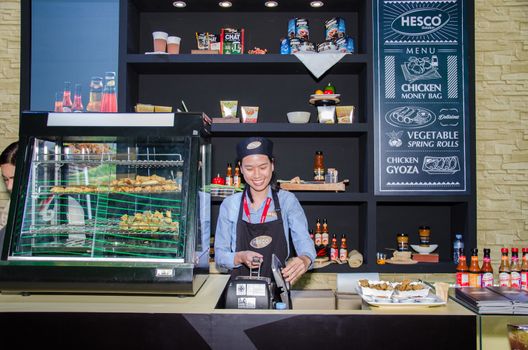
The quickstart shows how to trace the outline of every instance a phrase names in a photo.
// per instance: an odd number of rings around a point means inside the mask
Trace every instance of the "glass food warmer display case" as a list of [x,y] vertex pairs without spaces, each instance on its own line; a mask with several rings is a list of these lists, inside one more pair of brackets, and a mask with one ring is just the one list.
[[15,180],[9,218],[0,263],[0,291],[5,292],[49,292],[154,293],[194,294],[206,279],[208,268],[210,224],[210,199],[205,192],[210,178],[210,119],[203,114],[189,113],[124,114],[36,113],[23,113],[21,117],[20,140]]

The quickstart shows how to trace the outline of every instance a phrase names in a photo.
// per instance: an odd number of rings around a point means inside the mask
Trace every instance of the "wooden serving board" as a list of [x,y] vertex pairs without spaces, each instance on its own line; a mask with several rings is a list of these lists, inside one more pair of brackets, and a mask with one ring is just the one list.
[[281,182],[280,185],[281,189],[292,191],[345,191],[345,182],[331,183],[295,183]]

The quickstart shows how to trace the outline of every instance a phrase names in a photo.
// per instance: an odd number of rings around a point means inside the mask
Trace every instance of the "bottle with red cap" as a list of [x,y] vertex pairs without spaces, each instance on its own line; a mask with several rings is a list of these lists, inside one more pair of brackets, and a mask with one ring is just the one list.
[[493,268],[492,267],[490,257],[490,249],[485,248],[484,251],[483,264],[481,270],[482,275],[481,286],[484,287],[489,287],[493,286],[494,282]]
[[510,287],[510,267],[508,257],[508,248],[502,248],[501,251],[502,256],[501,259],[501,263],[499,267],[499,283],[500,287]]
[[456,287],[468,287],[469,285],[469,270],[466,261],[466,257],[462,249],[459,250],[458,259],[458,264],[456,268]]
[[512,254],[510,268],[510,285],[512,288],[519,289],[521,288],[521,268],[518,257],[518,248],[512,248]]
[[478,257],[478,248],[473,248],[472,252],[469,269],[469,286],[472,287],[480,288],[481,286],[481,270],[479,266]]
[[522,248],[522,254],[521,277],[521,289],[526,290],[528,290],[528,248]]

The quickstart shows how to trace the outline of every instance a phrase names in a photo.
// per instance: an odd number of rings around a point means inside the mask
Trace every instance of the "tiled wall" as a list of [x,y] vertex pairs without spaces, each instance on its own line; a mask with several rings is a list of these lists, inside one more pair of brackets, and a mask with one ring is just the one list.
[[[478,245],[480,250],[485,247],[492,248],[492,260],[498,263],[500,246],[528,246],[528,2],[524,0],[477,0],[475,15],[477,134],[477,151]],[[0,101],[0,149],[17,139],[19,99],[20,37],[20,8],[19,1],[2,0],[0,4]],[[0,207],[6,203],[7,196],[0,184]]]
[[[1,0],[0,3],[0,151],[12,142],[18,140],[19,89],[20,90],[19,80],[20,70],[20,1]],[[0,208],[3,208],[8,198],[2,182],[0,186]]]
[[477,127],[477,213],[478,245],[480,249],[487,247],[492,248],[492,260],[496,262],[500,259],[500,247],[528,246],[528,2],[524,0],[476,0],[475,22]]

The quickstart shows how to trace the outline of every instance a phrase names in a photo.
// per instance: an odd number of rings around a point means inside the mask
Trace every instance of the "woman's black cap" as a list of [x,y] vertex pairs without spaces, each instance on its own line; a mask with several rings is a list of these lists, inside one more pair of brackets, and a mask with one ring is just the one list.
[[273,142],[266,138],[262,137],[249,137],[237,144],[237,155],[239,160],[241,160],[245,157],[249,155],[260,154],[273,158]]

